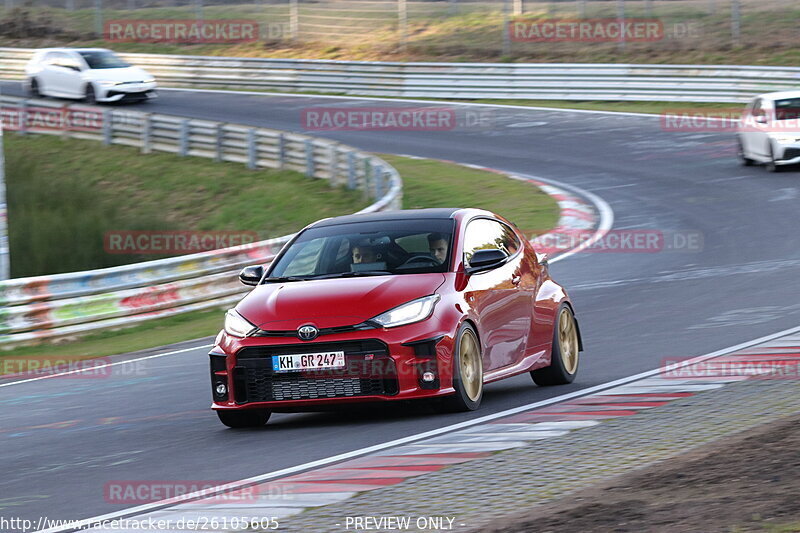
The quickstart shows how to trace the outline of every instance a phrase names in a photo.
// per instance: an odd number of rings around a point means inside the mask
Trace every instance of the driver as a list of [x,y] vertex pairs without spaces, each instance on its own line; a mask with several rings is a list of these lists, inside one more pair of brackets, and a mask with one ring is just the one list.
[[370,263],[375,263],[378,259],[378,255],[374,247],[367,244],[358,244],[352,248],[352,258],[353,264]]
[[448,240],[440,233],[432,233],[428,235],[429,249],[430,253],[437,261],[439,264],[443,264],[447,257],[448,247]]

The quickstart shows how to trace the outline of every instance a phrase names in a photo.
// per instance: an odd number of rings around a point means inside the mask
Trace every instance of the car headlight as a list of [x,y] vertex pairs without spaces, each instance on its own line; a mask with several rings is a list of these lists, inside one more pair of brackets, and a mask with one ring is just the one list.
[[246,337],[254,332],[257,328],[233,309],[231,309],[226,312],[224,326],[224,330],[230,335],[241,338]]
[[104,87],[110,87],[118,85],[123,82],[107,80],[103,80],[96,82],[100,85]]
[[430,317],[436,304],[440,299],[440,295],[434,294],[408,302],[383,313],[371,319],[369,322],[373,322],[387,328],[410,324],[424,320]]
[[155,83],[155,78],[151,77],[143,80],[143,83]]
[[779,143],[784,144],[789,144],[793,143],[798,142],[798,135],[779,134],[777,135],[773,135],[772,138]]

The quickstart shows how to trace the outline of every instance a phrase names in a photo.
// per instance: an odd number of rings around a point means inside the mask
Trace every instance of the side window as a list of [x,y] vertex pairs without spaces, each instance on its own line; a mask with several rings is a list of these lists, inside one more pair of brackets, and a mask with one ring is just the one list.
[[515,254],[520,247],[520,243],[513,230],[509,227],[499,222],[488,219],[476,219],[469,223],[466,230],[465,237],[464,251],[466,261],[469,262],[475,251],[483,249],[499,249],[504,251],[510,256]]

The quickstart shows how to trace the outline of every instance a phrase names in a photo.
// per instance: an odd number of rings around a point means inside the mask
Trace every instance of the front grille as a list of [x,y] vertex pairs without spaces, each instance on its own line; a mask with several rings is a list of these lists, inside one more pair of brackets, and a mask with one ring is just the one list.
[[800,148],[788,148],[784,150],[783,159],[784,160],[790,160],[795,158],[800,157]]
[[[237,353],[237,364],[234,370],[235,400],[240,404],[252,402],[352,397],[372,395],[395,395],[398,391],[396,368],[385,344],[376,340],[362,340],[331,343],[307,343],[291,345],[246,347]],[[345,351],[346,368],[299,372],[277,373],[272,370],[272,355],[323,352],[327,351]]]
[[[341,326],[325,328],[320,328],[319,331],[318,336],[367,330],[376,328],[372,325],[367,323],[360,323],[353,325]],[[259,329],[252,335],[256,337],[298,337],[298,333],[297,330],[265,330]]]

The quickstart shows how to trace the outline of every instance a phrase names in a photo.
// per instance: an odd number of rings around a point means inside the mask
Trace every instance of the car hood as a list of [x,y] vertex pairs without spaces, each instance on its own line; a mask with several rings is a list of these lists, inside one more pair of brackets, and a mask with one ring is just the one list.
[[312,324],[320,328],[334,327],[357,324],[411,300],[432,294],[441,286],[445,279],[444,274],[432,273],[366,277],[263,284],[257,287],[236,306],[236,310],[245,318],[262,329],[275,330],[292,330],[304,324]]
[[93,81],[105,81],[140,82],[153,77],[144,70],[135,66],[129,66],[131,67],[102,69],[96,69],[88,70],[84,72],[86,78]]

